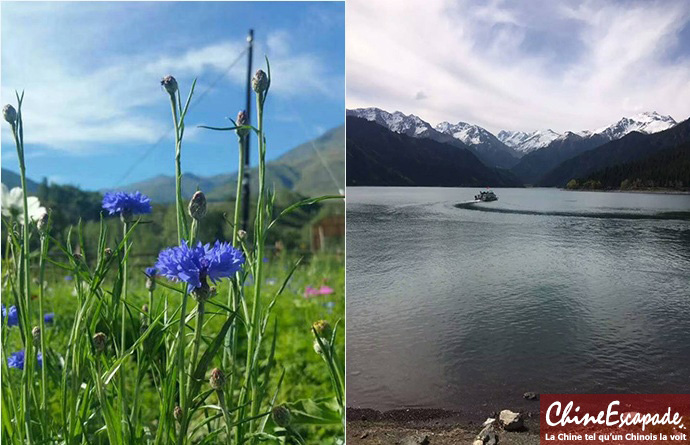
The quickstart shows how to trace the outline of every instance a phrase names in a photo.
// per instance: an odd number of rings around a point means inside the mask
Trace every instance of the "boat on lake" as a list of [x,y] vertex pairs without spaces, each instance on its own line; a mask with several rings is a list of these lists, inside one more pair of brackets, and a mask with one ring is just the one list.
[[498,200],[498,198],[492,190],[485,190],[487,191],[482,191],[477,195],[475,195],[475,200],[478,201],[489,202]]

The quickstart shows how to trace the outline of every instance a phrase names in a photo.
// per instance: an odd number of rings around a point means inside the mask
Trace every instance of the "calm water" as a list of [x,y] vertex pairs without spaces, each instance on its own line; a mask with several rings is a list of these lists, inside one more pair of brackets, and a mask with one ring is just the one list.
[[462,205],[479,191],[475,189],[425,188],[347,188],[347,382],[349,406],[388,409],[407,407],[434,407],[486,414],[495,408],[535,409],[534,403],[521,400],[525,391],[544,393],[683,392],[690,390],[690,195],[569,192],[551,189],[498,189],[499,202]]

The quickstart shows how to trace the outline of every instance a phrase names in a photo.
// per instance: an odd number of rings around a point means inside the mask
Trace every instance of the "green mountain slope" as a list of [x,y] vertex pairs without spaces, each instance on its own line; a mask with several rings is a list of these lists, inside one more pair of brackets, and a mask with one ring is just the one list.
[[509,171],[486,167],[471,150],[455,145],[451,145],[424,138],[416,138],[394,132],[376,123],[356,117],[348,116],[347,121],[348,130],[347,137],[348,186],[442,186],[449,187],[472,186],[521,186],[520,182]]
[[[1,170],[1,180],[2,184],[4,184],[10,189],[21,186],[21,180],[19,174],[7,169],[3,168]],[[31,179],[27,178],[27,188],[30,193],[34,193],[37,191],[39,184]]]
[[[344,170],[345,162],[344,149],[345,131],[343,125],[327,132],[318,138],[295,147],[277,159],[267,164],[267,185],[275,187],[277,192],[290,191],[305,196],[315,196],[338,193],[344,184]],[[235,195],[237,172],[207,177],[184,173],[182,182],[183,196],[191,196],[197,188],[202,189],[210,201],[225,200]],[[153,178],[121,187],[118,189],[130,191],[138,190],[147,195],[155,202],[173,202],[175,185],[173,176],[160,175]],[[255,190],[258,177],[257,168],[251,168],[250,173],[252,189]]]
[[567,185],[571,188],[581,188],[594,187],[612,190],[617,189],[627,190],[634,189],[662,189],[685,190],[690,189],[690,141],[675,148],[663,150],[645,159],[615,165],[596,172],[586,178],[573,181]]
[[584,178],[600,170],[616,165],[643,159],[663,150],[673,148],[690,141],[690,118],[667,130],[652,134],[644,134],[637,132],[632,132],[622,138],[605,144],[599,147],[585,152],[564,162],[543,176],[537,185],[549,187],[555,186],[563,188],[571,179]]

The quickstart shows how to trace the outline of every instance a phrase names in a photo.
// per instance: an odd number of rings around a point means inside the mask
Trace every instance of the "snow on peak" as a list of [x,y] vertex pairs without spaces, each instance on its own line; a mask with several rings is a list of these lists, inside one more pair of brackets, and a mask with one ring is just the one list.
[[516,150],[525,154],[544,147],[545,147],[562,135],[549,129],[546,130],[539,130],[531,132],[515,131],[502,130],[497,135],[499,140]]
[[433,129],[431,125],[414,115],[406,115],[399,111],[392,113],[376,108],[358,108],[360,109],[347,110],[347,115],[362,118],[379,124],[394,132],[410,136],[419,137],[423,136]]
[[481,127],[463,122],[459,122],[456,124],[452,124],[448,122],[442,122],[435,127],[436,130],[440,132],[451,136],[469,145],[478,145],[492,143],[496,138],[488,131]]
[[617,122],[607,127],[601,128],[593,131],[594,134],[601,134],[612,140],[618,139],[626,135],[631,132],[635,131],[648,134],[656,133],[675,126],[678,123],[670,116],[664,116],[654,111],[655,112],[645,112],[637,114],[629,118],[625,116]]

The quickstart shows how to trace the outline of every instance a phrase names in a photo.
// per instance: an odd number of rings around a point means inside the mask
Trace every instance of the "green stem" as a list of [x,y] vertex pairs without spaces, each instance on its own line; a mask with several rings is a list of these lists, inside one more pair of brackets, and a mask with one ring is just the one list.
[[153,310],[153,304],[154,294],[153,290],[149,290],[149,300],[148,298],[149,303],[148,320],[150,326],[153,322],[154,317]]
[[[259,145],[259,181],[255,228],[255,269],[254,278],[255,282],[254,295],[254,302],[252,310],[252,321],[251,328],[252,332],[251,341],[249,349],[253,358],[256,349],[260,347],[259,341],[260,331],[261,305],[261,292],[263,265],[264,245],[264,225],[265,171],[265,147],[263,123],[263,103],[264,93],[257,93],[257,114]],[[250,369],[251,379],[251,414],[253,418],[259,414],[259,391],[257,379],[254,369]],[[254,421],[250,421],[250,431],[253,427]]]
[[237,246],[239,225],[241,207],[242,185],[244,177],[244,155],[246,139],[246,135],[239,138],[238,148],[239,154],[238,172],[237,176],[236,195],[234,213],[233,226],[232,245]]
[[177,222],[178,244],[186,237],[186,220],[184,214],[184,206],[182,198],[181,182],[182,178],[181,165],[181,152],[182,140],[180,130],[180,124],[178,120],[177,108],[176,104],[177,100],[174,94],[170,94],[170,98],[172,111],[173,120],[175,131],[175,174],[176,196],[176,216]]
[[[188,389],[191,389],[193,376],[198,357],[200,345],[202,341],[203,322],[205,311],[205,306],[204,301],[198,301],[197,306],[197,321],[195,329],[195,335],[193,345],[192,359],[189,364],[188,378],[187,385]],[[188,401],[194,398],[195,394],[188,394]]]
[[[39,267],[39,281],[40,279],[38,302],[39,306],[40,330],[41,331],[40,342],[41,354],[45,361],[45,333],[44,310],[43,306],[44,292],[45,266],[45,259],[47,256],[48,244],[47,239],[47,235],[43,234],[41,237],[40,247],[41,251]],[[45,364],[41,368],[41,378],[42,382],[41,393],[41,409],[46,410],[47,389],[46,382],[46,368]]]
[[221,409],[222,410],[226,426],[226,442],[230,443],[231,434],[232,428],[232,420],[229,413],[227,408],[225,396],[222,389],[216,391]]
[[32,365],[35,360],[30,333],[31,329],[29,321],[31,312],[30,307],[31,295],[30,297],[29,250],[29,226],[30,222],[28,212],[28,205],[24,156],[23,135],[23,125],[21,117],[21,101],[16,124],[12,124],[12,129],[18,156],[20,171],[21,184],[23,195],[23,216],[24,220],[23,227],[23,282],[26,314],[21,314],[25,322],[23,328],[25,332],[25,354],[27,358],[24,366],[22,379],[23,389],[23,404],[25,415],[25,425],[27,436],[27,443],[33,443],[31,427],[30,399],[30,389],[32,386]]
[[[238,235],[241,206],[242,184],[244,176],[244,153],[247,135],[239,136],[238,148],[239,157],[236,193],[233,226],[232,245],[237,247],[238,243]],[[234,392],[236,351],[237,347],[237,339],[236,324],[233,325],[226,335],[224,357],[224,369],[231,369],[230,382],[229,386],[231,397]],[[237,312],[239,308],[239,293],[235,287],[231,283],[228,296],[228,306]]]
[[[184,424],[187,414],[185,379],[184,353],[186,344],[185,339],[185,329],[186,309],[188,296],[187,285],[183,284],[185,288],[183,296],[180,314],[180,321],[177,342],[177,364],[179,375],[179,397],[180,405],[183,415],[181,425]],[[177,443],[182,445],[184,437],[181,428]]]
[[[125,241],[123,261],[122,264],[123,269],[122,278],[123,276],[121,303],[121,320],[120,353],[121,358],[124,355],[126,348],[126,301],[128,289],[128,266],[127,268],[128,259],[129,242]],[[121,408],[122,423],[123,427],[127,424],[126,403],[125,390],[126,392],[126,382],[124,369],[122,367],[119,372]],[[123,240],[127,236],[129,223],[125,220],[123,223]]]

